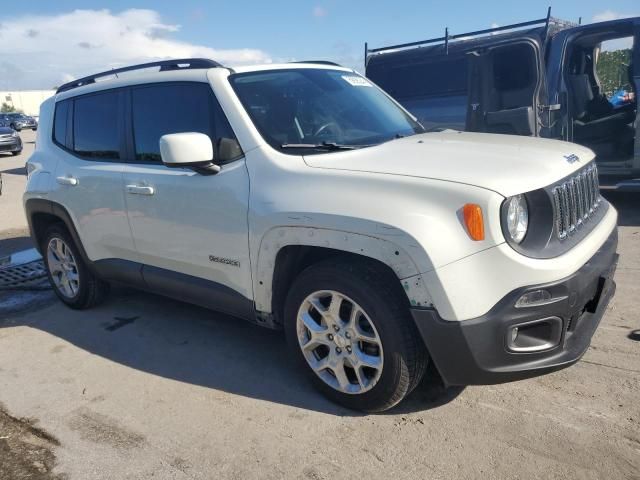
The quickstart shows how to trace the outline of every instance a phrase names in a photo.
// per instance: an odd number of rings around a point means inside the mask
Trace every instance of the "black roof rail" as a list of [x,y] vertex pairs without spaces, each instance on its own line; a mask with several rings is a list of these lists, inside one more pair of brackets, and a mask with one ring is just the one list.
[[304,61],[298,61],[288,62],[297,64],[301,63],[316,64],[323,65],[336,66],[341,67],[341,65],[337,63],[331,61],[321,60],[308,60]]
[[470,37],[489,34],[537,25],[544,26],[545,36],[547,35],[551,24],[557,25],[568,26],[575,25],[571,22],[551,17],[551,7],[549,7],[545,18],[524,22],[465,33],[450,35],[448,28],[445,28],[445,36],[419,41],[400,44],[384,47],[370,49],[365,42],[365,64],[369,55],[373,53],[379,53],[390,50],[402,49],[412,47],[416,47],[429,44],[444,42],[445,51],[448,53],[448,47],[451,40],[467,39]]
[[152,62],[123,67],[102,72],[81,78],[64,84],[57,89],[56,93],[60,93],[66,91],[82,86],[95,83],[98,78],[114,75],[121,73],[155,67],[160,67],[160,71],[167,71],[187,69],[205,69],[209,68],[224,67],[219,63],[210,59],[198,58],[189,58],[185,59],[179,59],[165,60]]

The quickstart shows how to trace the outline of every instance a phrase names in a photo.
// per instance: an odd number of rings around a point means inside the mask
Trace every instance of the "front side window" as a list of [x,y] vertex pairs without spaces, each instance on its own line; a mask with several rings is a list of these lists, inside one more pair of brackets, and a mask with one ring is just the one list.
[[267,142],[275,148],[292,153],[291,149],[307,148],[311,154],[324,151],[323,147],[332,145],[337,147],[354,148],[378,144],[400,136],[406,136],[421,132],[423,128],[379,89],[364,78],[352,72],[322,69],[292,69],[234,74],[229,77],[232,86],[252,120]]
[[74,101],[73,140],[74,138],[73,149],[78,155],[89,158],[100,159],[120,159],[119,100],[119,92],[111,91],[78,97]]
[[159,84],[134,88],[132,92],[132,117],[135,152],[136,160],[141,161],[161,162],[159,143],[160,137],[166,134],[192,132],[204,133],[210,137],[214,146],[214,157],[216,162],[225,163],[242,155],[234,135],[213,95],[209,85],[201,83],[190,83],[188,84]]

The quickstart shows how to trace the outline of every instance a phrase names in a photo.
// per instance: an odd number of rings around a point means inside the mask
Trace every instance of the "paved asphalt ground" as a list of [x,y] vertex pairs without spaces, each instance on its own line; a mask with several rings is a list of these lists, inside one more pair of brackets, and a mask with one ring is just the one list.
[[[640,316],[637,302],[640,297],[640,195],[608,195],[620,212],[620,262],[616,277],[618,291],[584,358],[573,367],[546,376],[509,384],[445,390],[434,380],[424,382],[406,403],[386,414],[365,416],[335,406],[315,393],[287,359],[282,336],[220,314],[148,294],[119,289],[99,308],[82,312],[69,310],[53,299],[51,292],[0,292],[0,478],[69,479],[274,479],[283,478],[322,479],[365,478],[369,479],[508,478],[609,479],[640,478]],[[20,158],[0,157],[0,170],[5,178],[5,192],[0,198],[0,254],[28,244],[20,199],[25,180],[22,168],[33,146],[33,133],[23,132],[27,150]]]

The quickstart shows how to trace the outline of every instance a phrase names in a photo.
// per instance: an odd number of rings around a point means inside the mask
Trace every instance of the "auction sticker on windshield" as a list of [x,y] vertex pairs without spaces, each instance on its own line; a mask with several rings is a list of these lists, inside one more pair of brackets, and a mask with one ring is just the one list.
[[373,85],[364,78],[359,76],[342,76],[342,78],[353,86],[363,86],[370,87]]

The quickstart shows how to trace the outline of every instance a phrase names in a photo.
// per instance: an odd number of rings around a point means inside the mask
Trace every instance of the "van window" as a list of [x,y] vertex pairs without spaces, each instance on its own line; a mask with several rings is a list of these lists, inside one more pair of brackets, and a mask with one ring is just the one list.
[[55,104],[54,123],[53,136],[55,143],[65,148],[69,146],[67,142],[67,130],[69,107],[72,101],[68,100],[64,100]]
[[[161,162],[159,143],[160,137],[166,134],[176,133],[195,132],[206,134],[212,139],[216,162],[223,163],[239,157],[242,153],[231,129],[214,97],[209,85],[193,82],[182,84],[159,84],[137,87],[132,90],[132,100],[133,130],[136,160],[143,161]],[[231,142],[219,142],[223,138],[231,139]],[[234,144],[229,149],[229,143]]]
[[468,98],[468,61],[466,57],[447,57],[437,61],[425,62],[415,62],[392,66],[380,65],[370,69],[369,75],[374,81],[396,99],[408,110],[417,117],[424,127],[428,129],[436,127],[451,128],[464,130],[466,122]]
[[120,159],[120,134],[118,112],[118,92],[110,91],[74,98],[74,117],[73,126],[74,150],[77,154],[88,158],[103,159]]
[[490,92],[491,97],[491,105],[490,110],[501,110],[532,106],[534,102],[534,98],[538,79],[537,66],[537,58],[535,50],[531,45],[523,43],[496,48],[491,52],[493,85]]

